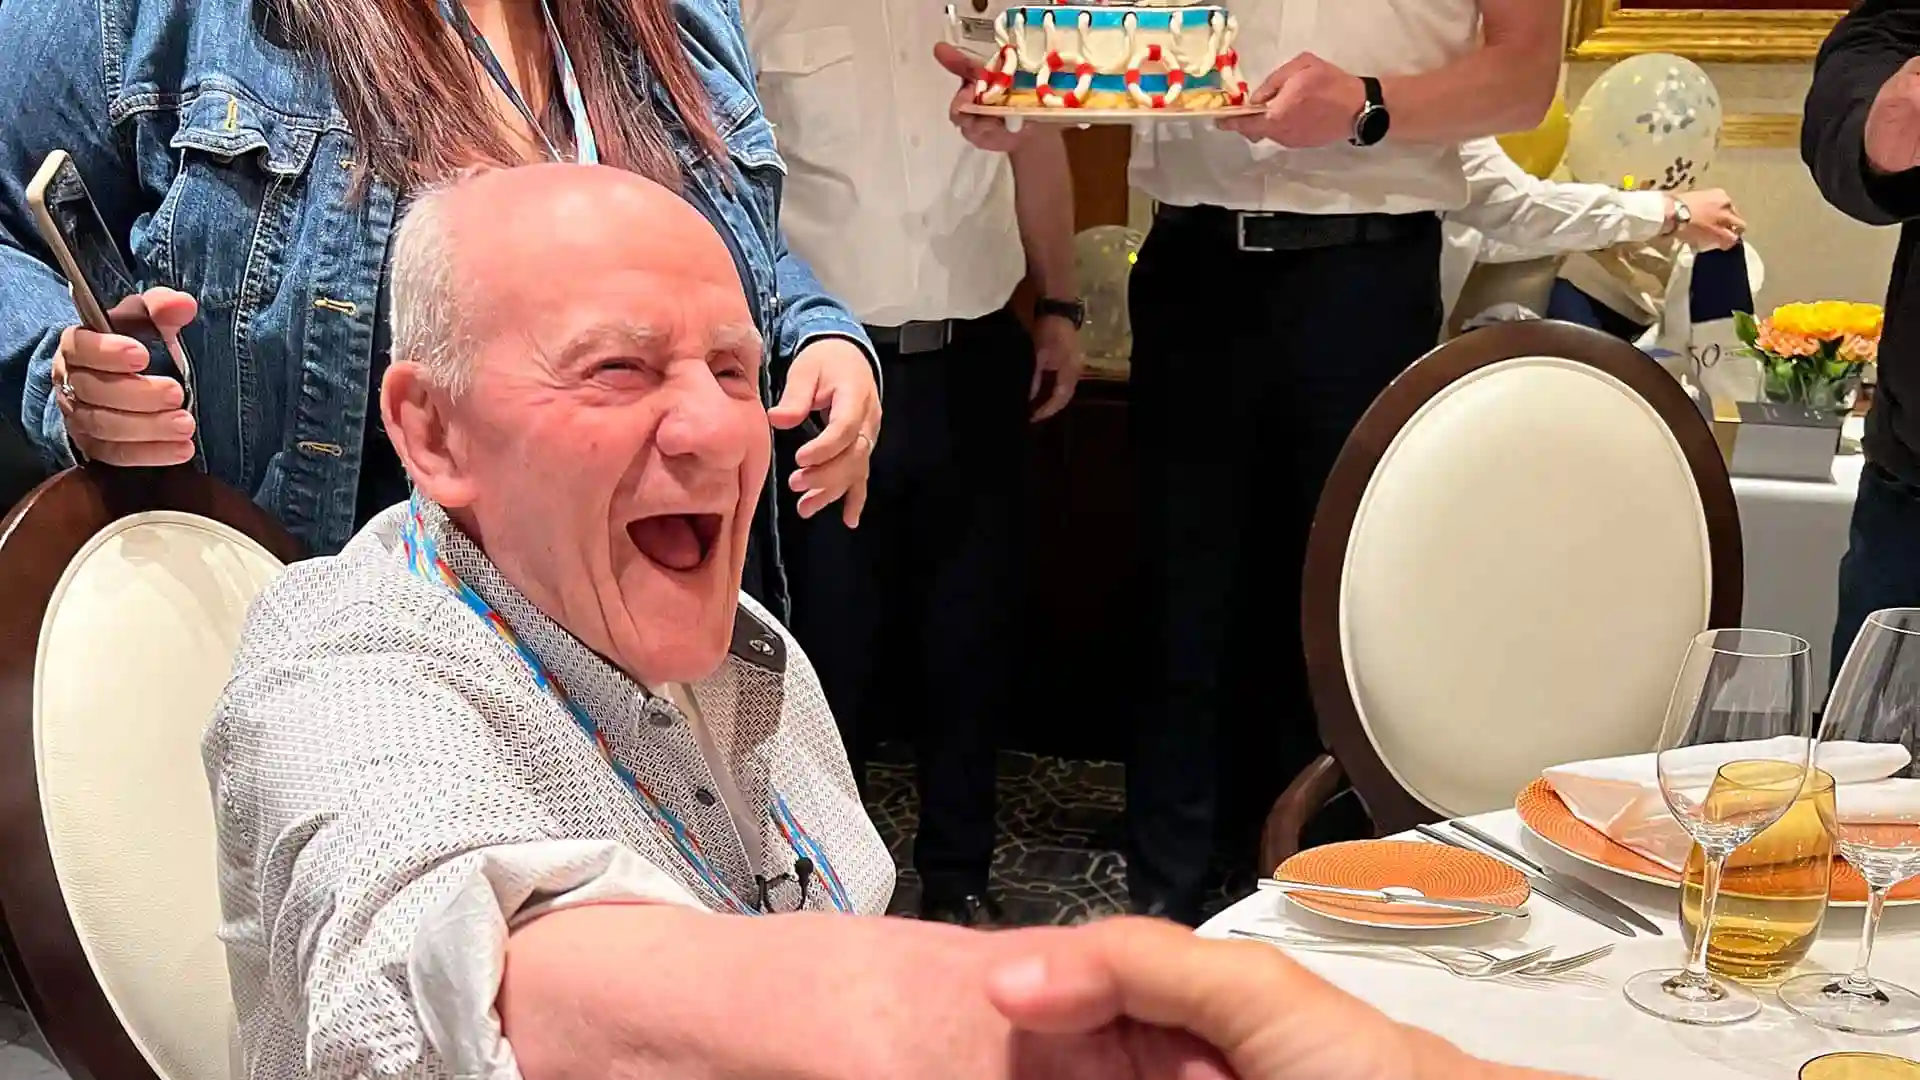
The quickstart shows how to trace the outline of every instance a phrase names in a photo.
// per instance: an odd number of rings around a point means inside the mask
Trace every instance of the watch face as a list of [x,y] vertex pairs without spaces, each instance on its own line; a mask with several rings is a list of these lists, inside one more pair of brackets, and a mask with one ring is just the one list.
[[1370,106],[1363,111],[1356,124],[1356,133],[1355,142],[1363,146],[1371,146],[1379,143],[1386,137],[1390,119],[1386,108],[1377,106]]

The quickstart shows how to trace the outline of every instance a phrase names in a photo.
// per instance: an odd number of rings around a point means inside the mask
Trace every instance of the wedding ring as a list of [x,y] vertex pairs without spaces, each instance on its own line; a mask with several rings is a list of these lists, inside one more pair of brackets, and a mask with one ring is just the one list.
[[69,379],[63,377],[57,388],[58,392],[67,399],[72,400],[76,398],[77,392],[74,386]]
[[867,451],[870,454],[874,448],[874,440],[864,432],[856,433],[856,442],[865,444]]

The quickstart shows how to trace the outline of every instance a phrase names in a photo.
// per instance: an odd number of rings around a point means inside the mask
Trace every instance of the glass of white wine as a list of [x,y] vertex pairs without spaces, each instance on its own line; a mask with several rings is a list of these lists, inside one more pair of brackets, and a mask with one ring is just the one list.
[[[1760,1003],[1750,991],[1711,976],[1706,965],[1721,877],[1730,854],[1782,818],[1800,797],[1810,766],[1813,737],[1809,694],[1811,648],[1805,640],[1771,630],[1729,629],[1703,632],[1692,641],[1675,682],[1658,746],[1657,779],[1667,807],[1704,852],[1705,864],[1702,885],[1700,932],[1694,936],[1685,968],[1642,971],[1622,988],[1629,1002],[1646,1013],[1679,1023],[1713,1025],[1737,1022],[1759,1013]],[[1703,754],[1698,747],[1725,743],[1726,755]]]
[[1910,757],[1920,738],[1920,609],[1891,609],[1872,614],[1851,647],[1834,686],[1819,735],[1821,750],[1844,743],[1897,747],[1906,754],[1906,766],[1890,778],[1871,783],[1845,785],[1837,792],[1832,829],[1837,850],[1868,883],[1869,901],[1854,967],[1848,974],[1814,973],[1792,979],[1780,986],[1780,998],[1791,1010],[1821,1026],[1854,1033],[1884,1035],[1920,1030],[1920,995],[1904,987],[1873,979],[1868,972],[1876,933],[1889,891],[1920,872],[1920,775]]

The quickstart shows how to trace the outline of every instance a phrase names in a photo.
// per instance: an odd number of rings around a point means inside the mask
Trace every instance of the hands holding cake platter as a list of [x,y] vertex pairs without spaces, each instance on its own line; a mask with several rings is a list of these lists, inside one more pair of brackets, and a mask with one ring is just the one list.
[[1302,53],[1272,72],[1251,97],[1249,104],[1265,108],[1264,114],[1223,120],[1218,126],[1255,142],[1270,141],[1291,149],[1307,149],[1345,143],[1353,136],[1355,121],[1367,101],[1362,80],[1312,53]]
[[1018,132],[1011,130],[1003,119],[962,113],[962,106],[974,103],[976,96],[976,84],[984,75],[980,60],[954,45],[943,42],[934,46],[935,59],[960,79],[960,85],[950,103],[949,118],[967,141],[980,149],[1001,153],[1009,152],[1021,144],[1029,128]]

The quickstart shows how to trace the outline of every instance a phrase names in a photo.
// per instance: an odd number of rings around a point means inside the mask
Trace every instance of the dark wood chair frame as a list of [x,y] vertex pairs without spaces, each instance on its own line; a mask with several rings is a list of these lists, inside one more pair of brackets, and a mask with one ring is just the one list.
[[1366,808],[1380,837],[1440,818],[1401,785],[1383,763],[1363,727],[1348,684],[1340,630],[1340,600],[1344,562],[1360,503],[1383,457],[1404,426],[1434,397],[1466,376],[1493,364],[1524,357],[1559,357],[1597,369],[1623,382],[1654,409],[1675,437],[1692,472],[1703,507],[1711,560],[1709,625],[1738,626],[1743,596],[1743,554],[1738,512],[1727,469],[1709,423],[1679,383],[1638,348],[1594,330],[1563,322],[1534,320],[1471,331],[1434,350],[1413,365],[1382,393],[1350,435],[1325,485],[1310,536],[1304,568],[1302,626],[1310,691],[1324,752],[1294,778],[1270,810],[1261,833],[1260,865],[1269,871],[1298,850],[1307,823],[1338,792],[1344,775]]
[[57,877],[42,815],[34,746],[33,685],[39,636],[50,599],[66,568],[89,540],[118,519],[149,511],[174,509],[226,524],[251,538],[284,563],[301,558],[301,547],[273,518],[242,495],[188,467],[132,470],[92,464],[60,473],[37,486],[0,521],[0,949],[25,1005],[61,1066],[76,1080],[156,1080],[155,1074],[120,1023],[99,986],[70,918]]

